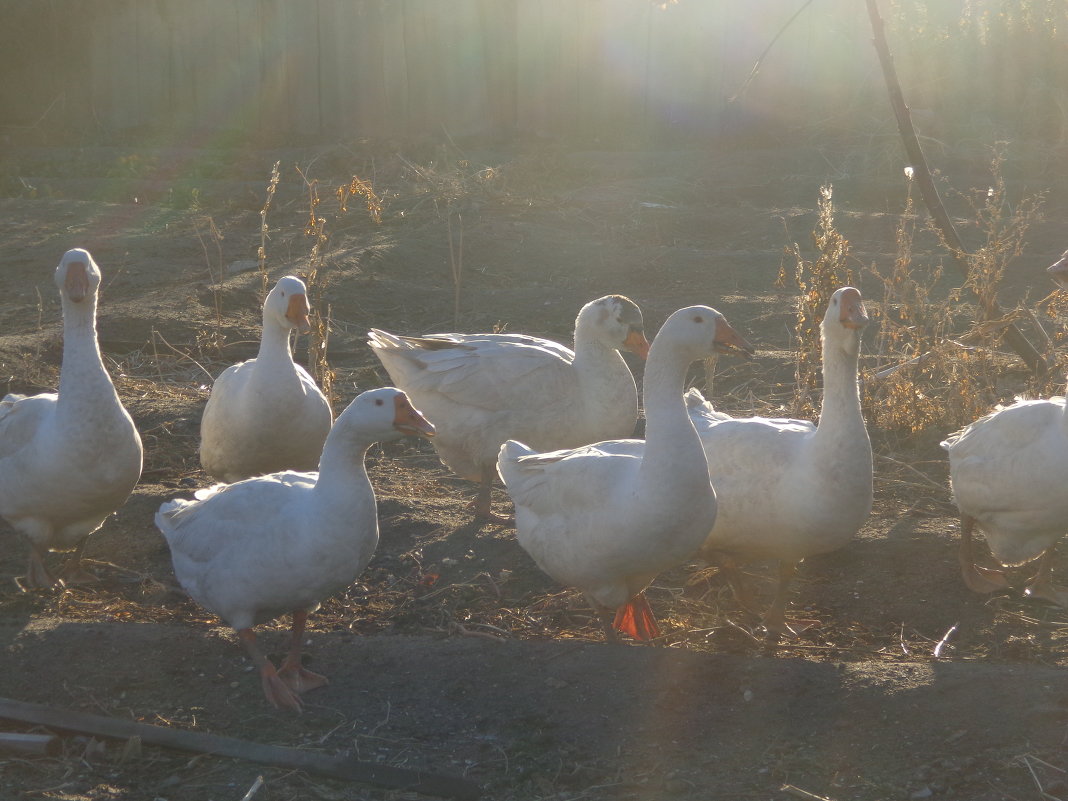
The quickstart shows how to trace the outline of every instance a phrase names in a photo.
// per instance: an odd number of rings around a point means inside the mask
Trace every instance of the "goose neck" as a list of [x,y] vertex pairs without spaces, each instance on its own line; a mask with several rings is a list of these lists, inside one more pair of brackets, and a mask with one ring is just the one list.
[[858,379],[859,352],[836,346],[828,347],[824,342],[823,357],[823,400],[818,427],[824,429],[830,426],[839,427],[850,424],[858,424],[863,427],[863,420]]
[[257,361],[292,361],[292,354],[290,342],[290,329],[279,325],[273,321],[267,319],[266,314],[263,323],[261,339]]
[[592,337],[576,337],[573,367],[580,373],[596,373],[614,369],[618,370],[619,365],[626,367],[626,363],[621,354],[615,349]]
[[646,452],[657,452],[662,448],[673,452],[685,438],[687,426],[693,433],[693,443],[697,451],[702,451],[694,429],[687,414],[683,394],[686,372],[691,360],[671,351],[657,348],[655,341],[646,364],[643,382],[643,398],[646,420]]
[[326,442],[320,459],[318,477],[316,483],[316,492],[342,498],[363,487],[370,487],[370,482],[365,469],[366,454],[373,442],[356,437],[345,437],[343,432],[332,431]]
[[60,397],[71,397],[80,393],[96,391],[102,383],[112,387],[111,380],[104,365],[96,334],[96,306],[95,297],[89,297],[79,304],[63,299],[63,360],[60,375]]

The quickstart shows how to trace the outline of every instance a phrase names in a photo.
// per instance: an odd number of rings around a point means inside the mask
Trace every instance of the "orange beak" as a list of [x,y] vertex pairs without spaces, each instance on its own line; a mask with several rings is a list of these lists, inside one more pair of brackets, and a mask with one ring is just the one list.
[[395,396],[395,407],[394,428],[407,435],[415,436],[434,437],[436,428],[417,410],[411,404],[406,395],[402,393]]
[[850,287],[844,290],[840,299],[840,323],[846,328],[855,330],[864,328],[869,323],[869,318],[859,291]]
[[628,334],[623,344],[624,349],[636,354],[644,360],[648,358],[650,344],[646,338],[642,330],[632,328]]
[[754,347],[731,327],[725,320],[720,319],[717,324],[714,346],[717,353],[734,354],[740,353],[747,357],[751,357],[755,352]]
[[295,294],[290,296],[286,313],[286,319],[302,334],[306,334],[311,330],[311,325],[309,317],[310,311],[310,306],[305,294]]
[[66,293],[73,302],[80,303],[86,298],[90,290],[87,266],[84,262],[73,261],[68,263],[64,286]]

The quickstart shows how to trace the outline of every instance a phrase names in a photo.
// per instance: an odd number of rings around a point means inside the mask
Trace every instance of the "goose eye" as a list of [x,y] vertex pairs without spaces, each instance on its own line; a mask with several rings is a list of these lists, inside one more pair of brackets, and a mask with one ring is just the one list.
[[375,399],[375,405],[378,406],[382,406],[384,403],[382,399]]
[[695,315],[693,319],[694,323],[703,323],[704,321],[704,317],[700,315]]

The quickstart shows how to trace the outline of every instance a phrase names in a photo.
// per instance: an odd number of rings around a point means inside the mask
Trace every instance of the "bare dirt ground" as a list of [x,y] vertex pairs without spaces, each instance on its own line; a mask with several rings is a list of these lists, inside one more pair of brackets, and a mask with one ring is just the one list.
[[[152,517],[160,502],[208,484],[196,458],[198,424],[211,376],[256,350],[261,279],[257,271],[226,274],[226,264],[255,258],[266,179],[274,159],[283,161],[282,184],[268,217],[269,278],[308,270],[307,203],[294,163],[321,182],[328,240],[318,306],[332,320],[328,350],[339,406],[385,377],[362,340],[369,326],[415,334],[454,328],[448,219],[454,258],[463,255],[459,326],[466,331],[498,326],[570,342],[572,318],[584,302],[612,291],[628,295],[642,306],[650,336],[672,310],[698,301],[716,306],[760,349],[753,362],[720,361],[711,394],[726,410],[773,409],[790,398],[795,292],[773,284],[787,244],[809,245],[818,186],[832,179],[840,228],[852,244],[860,286],[877,312],[877,288],[863,266],[893,259],[896,215],[904,205],[901,167],[891,143],[874,152],[869,142],[820,147],[781,146],[714,151],[608,152],[541,146],[520,150],[341,147],[291,151],[52,147],[10,141],[0,169],[0,360],[9,391],[38,392],[57,386],[61,330],[52,270],[67,247],[88,247],[105,273],[98,332],[120,394],[140,427],[146,450],[144,477],[129,501],[89,542],[87,556],[101,584],[26,595],[14,583],[25,567],[25,546],[9,529],[0,530],[0,696],[92,713],[468,777],[494,799],[824,799],[866,801],[931,797],[979,800],[1068,798],[1068,613],[1011,593],[983,599],[964,588],[956,566],[956,527],[937,435],[908,439],[876,430],[876,508],[853,545],[803,564],[788,615],[819,621],[792,640],[769,643],[717,573],[694,563],[662,576],[648,594],[667,631],[657,646],[606,644],[580,597],[543,576],[507,530],[472,525],[464,508],[473,488],[447,474],[424,442],[373,449],[368,464],[379,498],[382,542],[364,576],[310,619],[307,659],[332,682],[308,695],[301,716],[273,710],[233,633],[182,595]],[[148,747],[132,756],[121,743],[66,736],[61,755],[34,760],[0,753],[0,798],[237,801],[262,773],[260,799],[416,798],[296,771]],[[1006,279],[1006,299],[1049,291],[1042,269],[1063,251],[1068,184],[1064,152],[1046,150],[1006,162],[1010,193],[1048,190],[1044,212]],[[330,190],[355,174],[371,179],[386,203],[382,223],[375,226],[356,199],[339,215]],[[983,186],[988,158],[978,151],[940,165],[958,187]],[[288,620],[260,634],[277,656]],[[769,565],[752,565],[766,598],[772,586]]]

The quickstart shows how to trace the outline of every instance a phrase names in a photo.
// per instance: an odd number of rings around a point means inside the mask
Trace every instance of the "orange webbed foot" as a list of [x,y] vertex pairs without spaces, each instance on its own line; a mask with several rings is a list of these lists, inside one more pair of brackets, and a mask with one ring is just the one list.
[[613,625],[615,629],[628,634],[639,641],[649,641],[659,637],[661,633],[651,608],[643,593],[639,593],[622,606],[618,608]]
[[473,500],[467,506],[467,508],[474,511],[474,522],[481,524],[488,524],[511,528],[515,527],[515,519],[511,516],[501,516],[493,512],[491,506],[488,501],[483,503],[479,500]]
[[1008,588],[1009,584],[1003,570],[972,565],[962,565],[962,576],[965,583],[972,591],[982,594],[988,594],[995,591]]
[[285,685],[295,692],[301,694],[310,690],[329,684],[329,680],[326,677],[306,669],[298,663],[288,661],[279,669],[277,675]]
[[17,584],[24,593],[36,590],[49,590],[60,586],[60,582],[52,575],[45,565],[41,554],[35,547],[31,547],[26,576],[16,580]]
[[1057,585],[1051,581],[1047,572],[1042,571],[1026,586],[1025,593],[1028,597],[1032,597],[1047,601],[1061,607],[1068,607],[1068,590]]
[[262,667],[260,672],[262,685],[265,697],[275,708],[286,709],[299,713],[303,711],[303,704],[297,691],[291,688],[275,669],[273,665],[268,662]]

